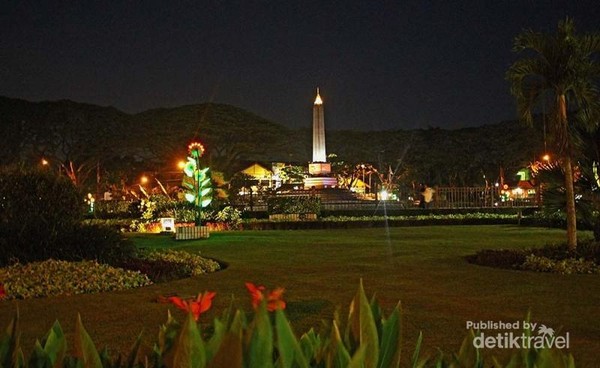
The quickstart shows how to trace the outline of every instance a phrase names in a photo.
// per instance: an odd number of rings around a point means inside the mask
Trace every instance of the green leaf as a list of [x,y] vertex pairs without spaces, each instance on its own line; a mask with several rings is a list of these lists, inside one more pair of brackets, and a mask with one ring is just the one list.
[[475,367],[479,367],[483,366],[482,359],[479,350],[475,347],[473,342],[475,337],[474,331],[471,329],[463,340],[458,356],[454,359],[462,366]]
[[51,362],[50,358],[46,352],[45,352],[40,343],[39,340],[36,340],[33,351],[30,356],[28,363],[28,367],[43,368],[50,368],[53,366]]
[[358,341],[359,346],[365,345],[366,352],[365,361],[365,367],[377,367],[377,362],[379,358],[379,339],[377,334],[377,330],[370,304],[365,294],[361,278],[358,290],[354,298],[350,307],[349,320],[349,324],[354,341]]
[[137,338],[132,347],[128,356],[126,367],[132,368],[135,367],[137,361],[137,357],[141,343],[142,337],[142,333],[140,333]]
[[343,368],[347,367],[350,362],[351,358],[349,353],[344,345],[339,331],[338,324],[334,318],[330,336],[330,342],[326,354],[326,367],[332,367]]
[[47,354],[51,362],[53,367],[62,367],[66,352],[67,348],[67,342],[61,327],[58,321],[55,322],[48,333],[45,339],[44,348],[45,353]]
[[312,327],[308,332],[302,335],[300,339],[300,344],[303,354],[307,361],[309,361],[313,358],[319,362],[320,358],[318,355],[322,349],[320,337],[316,333]]
[[347,367],[350,368],[362,368],[367,366],[366,358],[367,352],[366,353],[367,347],[366,345],[361,345],[359,348],[352,357],[352,358]]
[[19,342],[18,323],[19,315],[18,311],[9,324],[4,335],[0,341],[0,366],[7,367],[12,367],[15,363],[13,360],[17,351],[19,348]]
[[102,365],[98,351],[95,347],[93,342],[83,325],[81,320],[81,316],[78,314],[75,332],[75,350],[74,355],[81,360],[81,361],[86,368],[102,368]]
[[212,349],[212,355],[210,358],[208,367],[230,367],[234,368],[243,366],[243,329],[242,314],[238,309],[233,318],[229,331],[226,331],[226,325],[215,318],[215,331],[209,343],[210,349]]
[[249,333],[250,339],[248,344],[249,348],[249,355],[248,357],[249,367],[271,367],[273,364],[273,334],[271,324],[265,303],[263,302],[256,311],[254,318],[251,324]]
[[387,320],[384,321],[382,325],[382,329],[380,353],[378,366],[382,368],[393,367],[399,367],[401,354],[401,327],[399,306],[396,306]]
[[206,363],[206,357],[204,345],[197,325],[191,313],[189,313],[183,325],[176,340],[174,347],[173,367],[178,368],[188,367],[199,368],[205,367]]
[[206,199],[202,201],[201,206],[203,208],[207,207],[212,201],[212,199]]
[[411,364],[413,368],[422,367],[425,363],[421,360],[420,359],[420,351],[422,343],[423,337],[423,336],[422,332],[419,332],[419,334],[416,345],[415,346],[415,350],[412,357],[412,361]]
[[280,355],[281,367],[290,367],[295,366],[304,367],[308,367],[308,363],[305,359],[297,339],[294,334],[284,313],[280,308],[275,311],[276,329],[277,333],[278,351]]

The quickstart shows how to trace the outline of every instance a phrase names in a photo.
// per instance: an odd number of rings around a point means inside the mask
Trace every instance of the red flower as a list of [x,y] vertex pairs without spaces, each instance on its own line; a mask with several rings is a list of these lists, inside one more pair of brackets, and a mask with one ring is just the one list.
[[7,297],[7,293],[3,285],[1,283],[0,286],[0,300],[5,298]]
[[[278,309],[285,309],[286,305],[285,301],[281,299],[285,288],[277,288],[267,294],[266,300],[267,310],[272,312]],[[265,297],[265,287],[261,285],[257,286],[250,282],[246,282],[245,284],[251,296],[252,300],[252,305],[255,310],[260,304]]]
[[177,307],[187,312],[191,312],[193,316],[195,321],[199,321],[198,320],[201,314],[210,309],[212,304],[212,300],[216,294],[216,292],[208,292],[208,291],[203,294],[199,293],[196,299],[183,300],[182,298],[178,297],[170,297],[167,299]]

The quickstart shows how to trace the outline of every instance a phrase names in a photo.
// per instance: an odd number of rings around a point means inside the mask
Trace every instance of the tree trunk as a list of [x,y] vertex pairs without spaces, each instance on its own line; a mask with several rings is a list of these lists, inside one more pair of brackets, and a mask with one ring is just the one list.
[[577,233],[575,201],[573,172],[570,154],[566,155],[564,159],[565,183],[566,208],[567,226],[567,246],[569,251],[575,251],[577,244]]
[[567,106],[565,94],[560,94],[557,99],[559,126],[561,130],[562,139],[563,163],[563,167],[565,175],[566,216],[567,224],[567,247],[569,251],[575,251],[577,246],[577,235],[576,212],[575,203],[574,182],[572,162],[572,150],[568,128],[567,113]]

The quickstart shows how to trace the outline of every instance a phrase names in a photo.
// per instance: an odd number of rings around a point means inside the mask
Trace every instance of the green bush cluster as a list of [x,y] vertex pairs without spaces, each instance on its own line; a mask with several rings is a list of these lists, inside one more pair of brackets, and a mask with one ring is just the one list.
[[313,196],[287,196],[285,197],[271,197],[267,199],[268,214],[299,214],[314,213],[318,215],[321,213],[321,201],[319,197]]
[[4,170],[0,173],[0,244],[0,266],[16,262],[22,263],[45,260],[50,258],[68,260],[93,259],[112,264],[130,256],[136,251],[134,245],[124,240],[116,230],[106,227],[83,224],[83,205],[82,197],[70,181],[66,178],[44,171]]
[[218,211],[214,217],[214,221],[225,223],[229,229],[238,229],[242,222],[242,212],[239,210],[231,206],[225,206],[222,210]]
[[65,260],[79,261],[80,260],[96,260],[100,262],[115,265],[126,259],[134,257],[137,251],[135,245],[129,240],[124,238],[121,233],[114,229],[106,226],[96,225],[77,225],[69,232],[64,235],[56,246],[53,257]]
[[82,198],[76,189],[68,179],[43,170],[31,171],[19,169],[0,169],[0,250],[0,265],[6,264],[15,259],[23,262],[47,259],[56,255],[56,248],[66,234],[72,231],[75,226],[82,220],[84,211]]
[[141,252],[137,257],[133,257],[121,263],[120,266],[126,269],[138,271],[148,276],[154,282],[162,282],[214,272],[222,268],[220,264],[213,260],[202,257],[199,255],[182,251],[170,250],[161,251]]
[[93,261],[72,262],[49,259],[41,262],[33,262],[26,264],[16,264],[0,269],[0,281],[6,290],[8,298],[15,298],[19,299],[63,295],[104,292],[129,289],[148,285],[152,283],[145,274],[113,267]]
[[583,239],[575,251],[569,251],[566,244],[554,245],[548,245],[542,248],[524,249],[486,249],[478,251],[477,253],[466,257],[469,262],[485,266],[501,268],[526,270],[542,272],[551,272],[564,274],[579,273],[600,273],[600,244],[597,242]]
[[93,217],[100,219],[124,219],[140,217],[139,202],[136,202],[124,200],[111,200],[107,201],[101,200],[95,202]]
[[171,250],[166,250],[162,251],[156,251],[147,253],[142,255],[141,258],[152,261],[163,261],[171,263],[181,271],[186,277],[193,276],[197,276],[216,271],[220,269],[219,263],[213,260],[202,257],[199,255],[183,251]]
[[531,254],[526,257],[524,262],[520,267],[521,269],[540,272],[548,272],[564,274],[595,274],[600,273],[600,267],[595,262],[586,260],[582,258],[574,259],[576,258],[570,258],[559,260],[551,259],[547,257]]
[[208,273],[217,271],[221,269],[221,265],[217,262],[211,259],[204,258],[199,255],[177,250],[164,250],[160,251],[140,252],[136,257],[132,257],[120,263],[119,266],[129,270],[138,271],[148,276],[154,282],[163,282],[180,279],[187,277],[202,275]]
[[[215,318],[212,328],[202,331],[190,312],[183,325],[169,315],[166,323],[159,328],[159,335],[152,351],[146,354],[141,350],[141,335],[135,342],[127,358],[109,356],[106,349],[98,351],[78,317],[75,329],[73,354],[67,347],[67,340],[58,321],[52,326],[45,339],[36,345],[27,361],[20,343],[20,333],[16,316],[0,338],[0,364],[5,367],[66,367],[114,367],[193,367],[197,368],[210,367],[240,368],[297,367],[301,368],[316,367],[332,368],[367,367],[396,368],[400,366],[403,343],[401,331],[401,316],[399,304],[386,316],[375,299],[368,300],[361,284],[350,306],[348,317],[343,320],[337,312],[331,322],[325,322],[321,332],[311,329],[297,338],[283,310],[278,309],[270,316],[263,299],[250,322],[242,310],[227,309],[221,318]],[[475,333],[470,330],[457,353],[445,355],[440,352],[435,359],[421,357],[422,333],[416,340],[414,351],[406,359],[411,367],[472,367],[503,366],[494,358],[485,358],[481,351],[474,346]],[[575,367],[573,356],[556,349],[533,348],[517,350],[510,355],[507,367]]]

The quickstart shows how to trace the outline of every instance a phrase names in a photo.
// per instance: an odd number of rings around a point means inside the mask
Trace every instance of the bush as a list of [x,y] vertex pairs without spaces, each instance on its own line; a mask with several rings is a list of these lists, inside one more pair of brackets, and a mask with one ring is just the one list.
[[71,182],[65,177],[60,177],[45,171],[3,170],[0,173],[0,239],[0,264],[6,264],[15,259],[23,262],[47,259],[55,255],[55,248],[59,239],[72,230],[76,224],[82,220],[84,211],[82,198]]
[[97,260],[104,263],[115,265],[136,255],[136,248],[131,241],[124,238],[119,231],[109,227],[100,225],[77,225],[60,239],[55,249],[53,256],[60,259],[79,261],[84,259],[91,260]]
[[94,217],[100,219],[117,219],[135,218],[140,216],[139,202],[120,200],[108,200],[110,201],[101,200],[95,202]]
[[162,282],[214,272],[222,268],[220,264],[213,260],[202,257],[196,254],[189,253],[184,251],[168,250],[162,251],[141,252],[137,257],[123,261],[119,266],[130,270],[135,270],[147,275],[154,282]]
[[42,262],[34,262],[26,264],[17,264],[4,268],[0,268],[0,283],[4,285],[8,298],[30,298],[60,295],[65,295],[123,290],[149,285],[153,283],[146,276],[138,272],[124,270],[99,263],[95,261],[69,262],[50,259]]
[[471,263],[492,267],[514,269],[518,269],[542,272],[551,272],[564,274],[579,273],[599,273],[600,255],[600,243],[593,241],[589,241],[582,240],[574,252],[569,251],[566,244],[554,245],[548,245],[544,247],[531,249],[495,250],[485,249],[465,258]]
[[238,229],[242,222],[241,213],[242,212],[231,206],[227,206],[216,214],[215,219],[219,222],[225,223],[228,229]]
[[466,256],[467,260],[471,263],[492,267],[499,268],[513,269],[518,268],[522,265],[526,258],[526,253],[521,250],[508,250],[502,249],[496,250],[486,249],[475,253],[477,254]]
[[287,197],[270,197],[267,202],[269,214],[299,214],[314,213],[318,215],[321,213],[321,202],[319,197],[311,196],[289,196]]
[[592,261],[588,261],[582,258],[577,259],[575,258],[568,258],[560,260],[556,260],[541,256],[537,256],[533,254],[529,254],[526,258],[525,262],[521,265],[520,269],[542,272],[548,272],[564,274],[571,274],[575,273],[580,274],[589,274],[600,273],[600,267]]

